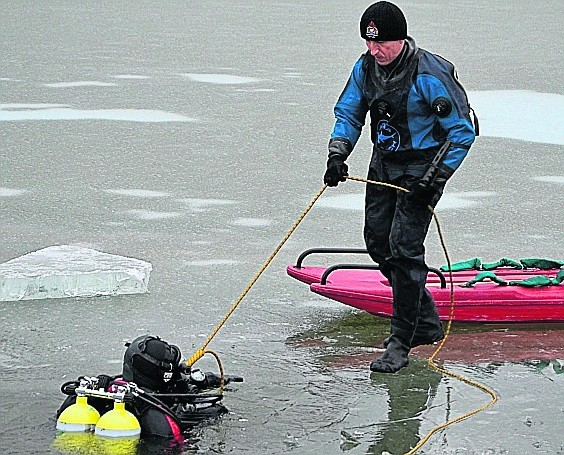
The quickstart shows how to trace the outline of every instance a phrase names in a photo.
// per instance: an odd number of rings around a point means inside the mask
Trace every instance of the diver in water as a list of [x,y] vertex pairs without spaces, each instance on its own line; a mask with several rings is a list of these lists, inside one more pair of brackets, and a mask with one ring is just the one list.
[[[211,372],[204,372],[198,369],[191,369],[181,362],[181,353],[178,347],[170,344],[155,336],[143,335],[126,344],[122,375],[111,376],[102,374],[95,377],[80,377],[75,381],[71,381],[62,385],[61,391],[68,396],[57,412],[57,418],[67,408],[76,402],[77,394],[76,389],[85,387],[92,390],[112,393],[125,388],[129,391],[125,396],[126,409],[132,413],[139,421],[142,436],[154,436],[168,438],[182,439],[182,433],[203,420],[219,417],[228,411],[221,402],[223,394],[209,391],[222,386],[221,377]],[[89,396],[88,401],[101,415],[112,409],[113,405],[112,401],[99,396]],[[225,376],[222,385],[233,382],[242,382],[244,378],[237,376]]]

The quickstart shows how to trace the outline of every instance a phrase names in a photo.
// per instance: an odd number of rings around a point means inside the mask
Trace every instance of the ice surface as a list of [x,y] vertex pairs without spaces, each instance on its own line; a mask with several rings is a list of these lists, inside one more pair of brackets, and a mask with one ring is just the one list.
[[69,108],[68,106],[56,104],[31,104],[17,103],[15,104],[0,104],[0,121],[55,120],[100,120],[121,121],[144,122],[192,122],[197,120],[183,115],[157,110],[145,109],[81,109]]
[[55,88],[79,87],[91,86],[100,87],[104,87],[115,86],[118,84],[98,81],[77,81],[75,82],[67,82],[51,83],[45,84],[45,86]]
[[[492,192],[475,191],[471,192],[467,192],[447,193],[443,195],[437,206],[439,210],[465,208],[479,205],[481,201],[488,197],[496,195]],[[360,211],[364,210],[364,194],[347,194],[343,195],[326,197],[318,202],[316,206],[341,210],[356,210]]]
[[560,184],[564,184],[564,176],[538,176],[540,177],[535,177],[534,180],[551,183]]
[[227,84],[227,85],[234,84],[245,84],[252,83],[260,81],[260,79],[253,77],[240,76],[224,74],[205,74],[185,73],[181,75],[186,77],[192,80],[192,81],[205,83],[218,84],[222,85]]
[[267,219],[255,218],[238,218],[232,222],[232,224],[240,226],[251,227],[258,227],[267,226],[271,225],[272,221]]
[[0,265],[0,301],[13,301],[52,298],[83,297],[144,293],[148,292],[148,283],[152,265],[147,262],[137,259],[104,253],[92,249],[68,245],[48,247],[8,261]]
[[127,79],[136,80],[149,79],[149,76],[132,74],[121,74],[112,76],[111,77],[118,79]]
[[181,212],[169,212],[155,211],[140,209],[133,209],[126,211],[126,213],[138,219],[145,220],[160,220],[180,217],[184,214]]
[[0,197],[7,197],[18,196],[23,194],[27,191],[26,190],[16,189],[10,188],[0,187]]
[[521,90],[496,90],[492,91],[472,91],[468,92],[471,105],[475,110],[479,120],[481,136],[503,137],[533,142],[564,145],[564,131],[561,127],[564,117],[564,95],[548,93],[543,93]]
[[139,189],[106,189],[105,192],[112,194],[135,197],[148,198],[153,198],[168,197],[172,194],[165,192],[158,191]]

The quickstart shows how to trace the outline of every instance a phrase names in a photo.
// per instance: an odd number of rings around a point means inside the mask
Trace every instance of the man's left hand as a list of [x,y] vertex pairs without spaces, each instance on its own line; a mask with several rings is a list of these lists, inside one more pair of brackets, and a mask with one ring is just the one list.
[[418,182],[410,188],[409,187],[410,192],[407,197],[419,204],[426,206],[431,205],[434,199],[438,192],[435,188],[426,186],[421,183],[422,182]]

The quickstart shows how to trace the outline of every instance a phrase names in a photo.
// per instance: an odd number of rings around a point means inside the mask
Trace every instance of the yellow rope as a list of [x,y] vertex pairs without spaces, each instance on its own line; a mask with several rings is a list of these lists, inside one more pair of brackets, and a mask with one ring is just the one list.
[[225,376],[223,367],[222,363],[218,354],[211,350],[205,350],[203,354],[202,355],[208,353],[213,355],[217,361],[220,374],[220,380],[219,393],[223,393],[224,388],[225,384]]
[[265,270],[267,268],[283,246],[312,208],[316,202],[323,193],[327,187],[325,183],[296,221],[276,248],[262,266],[254,277],[235,302],[222,320],[204,342],[201,348],[195,352],[192,356],[185,361],[186,365],[190,367],[205,354],[205,349],[238,306]]
[[[440,241],[445,255],[449,271],[450,291],[450,312],[447,327],[445,331],[445,336],[437,348],[429,358],[428,363],[429,366],[442,374],[455,378],[461,381],[484,391],[492,397],[491,401],[484,405],[465,414],[444,423],[433,428],[408,452],[404,455],[413,455],[427,442],[433,434],[451,425],[466,419],[486,409],[495,404],[498,400],[497,394],[489,387],[459,374],[451,372],[437,365],[434,360],[444,345],[450,333],[454,312],[455,303],[454,296],[454,287],[451,267],[451,263],[444,237],[438,217],[432,207],[428,206],[432,214],[436,224]],[[407,189],[383,182],[379,182],[357,177],[349,176],[348,179],[389,187],[406,192],[410,192]]]
[[[489,403],[458,417],[448,421],[431,429],[407,455],[415,454],[430,438],[435,432],[466,419],[486,409],[496,403],[498,399],[497,394],[490,388],[478,382],[447,370],[437,365],[434,360],[444,345],[450,333],[454,312],[454,289],[452,272],[450,268],[451,263],[439,220],[433,209],[430,205],[429,208],[436,223],[440,240],[449,268],[450,290],[450,314],[444,338],[428,360],[429,366],[442,374],[452,377],[487,392],[492,398]],[[314,197],[296,221],[235,302],[225,316],[208,337],[200,348],[189,358],[185,362],[189,368],[206,353],[212,353],[218,361],[221,374],[221,389],[223,389],[224,379],[223,368],[216,353],[205,349],[219,331],[278,253],[321,196],[327,187],[326,183]],[[388,183],[375,181],[349,175],[346,179],[388,187],[408,193],[407,189]]]

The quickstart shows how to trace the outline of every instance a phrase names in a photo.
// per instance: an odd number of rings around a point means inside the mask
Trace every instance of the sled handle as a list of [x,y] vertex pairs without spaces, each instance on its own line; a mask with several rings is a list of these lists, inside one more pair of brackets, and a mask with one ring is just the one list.
[[[329,267],[325,270],[321,278],[320,283],[322,285],[326,285],[327,279],[328,277],[333,271],[341,269],[360,269],[375,270],[379,270],[379,266],[375,264],[373,265],[346,264],[338,264]],[[446,280],[444,276],[440,270],[435,268],[429,268],[429,271],[435,274],[439,277],[440,283],[440,288],[444,290],[447,286]]]
[[319,253],[330,254],[334,253],[355,254],[368,254],[368,251],[366,249],[354,248],[311,248],[301,253],[297,260],[295,267],[301,269],[303,260],[308,256],[315,253]]

